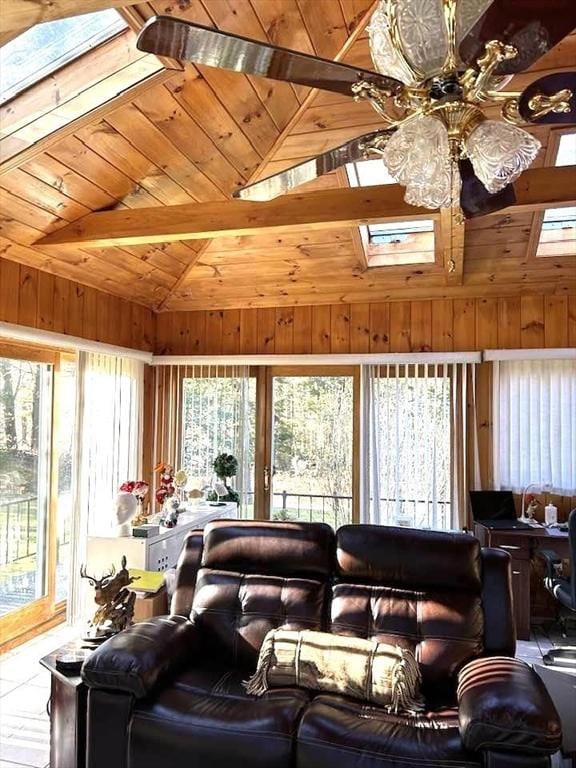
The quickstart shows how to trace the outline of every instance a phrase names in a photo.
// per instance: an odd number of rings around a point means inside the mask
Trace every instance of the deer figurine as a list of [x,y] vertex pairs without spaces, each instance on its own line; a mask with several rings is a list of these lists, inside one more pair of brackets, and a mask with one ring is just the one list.
[[95,629],[96,633],[101,635],[114,634],[121,631],[131,624],[134,611],[135,593],[126,588],[140,577],[131,577],[126,567],[127,561],[124,555],[121,561],[121,570],[116,573],[114,566],[99,579],[86,573],[86,566],[81,566],[80,571],[81,578],[87,579],[95,591],[94,596],[95,603],[99,606],[90,622],[90,626]]

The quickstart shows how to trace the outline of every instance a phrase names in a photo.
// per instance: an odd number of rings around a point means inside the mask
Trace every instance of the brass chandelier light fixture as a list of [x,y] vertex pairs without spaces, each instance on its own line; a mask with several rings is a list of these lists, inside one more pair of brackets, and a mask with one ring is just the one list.
[[[514,201],[513,182],[535,161],[541,143],[521,126],[531,124],[576,123],[576,72],[553,73],[535,80],[521,92],[505,91],[511,77],[529,67],[576,27],[576,0],[380,0],[368,25],[370,51],[375,71],[364,70],[172,17],[152,17],[142,29],[137,42],[138,48],[158,55],[335,92],[372,105],[382,121],[383,127],[274,175],[238,189],[233,195],[242,199],[266,201],[348,163],[380,156],[390,175],[406,189],[405,200],[410,204],[432,209],[459,205],[467,218],[503,208]],[[487,115],[500,109],[498,116]]]
[[[375,67],[380,73],[398,79],[404,86],[393,92],[383,90],[363,80],[351,87],[356,98],[368,100],[394,134],[378,137],[365,145],[366,155],[377,154],[381,156],[390,175],[406,188],[406,202],[432,209],[459,205],[461,186],[459,161],[468,157],[477,177],[490,194],[500,192],[532,164],[541,146],[539,141],[518,125],[525,123],[518,110],[521,93],[501,91],[511,77],[497,75],[497,66],[518,56],[518,50],[497,40],[489,41],[475,67],[461,69],[457,52],[460,44],[490,4],[490,0],[447,0],[402,2],[398,0],[381,0],[368,27],[371,54]],[[532,100],[529,106],[535,119],[552,111],[558,113],[570,112],[571,90],[563,89],[552,97],[540,96]],[[503,120],[489,119],[484,115],[482,104],[500,102]]]

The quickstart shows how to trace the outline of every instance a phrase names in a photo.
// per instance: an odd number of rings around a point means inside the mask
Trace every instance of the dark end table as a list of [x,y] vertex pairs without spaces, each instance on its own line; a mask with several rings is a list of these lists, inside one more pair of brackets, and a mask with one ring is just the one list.
[[85,647],[80,640],[68,643],[42,658],[39,663],[51,672],[50,715],[50,766],[57,768],[86,768],[86,729],[87,707],[87,688],[79,675],[66,674],[56,668],[56,659],[60,654],[72,653],[79,648]]

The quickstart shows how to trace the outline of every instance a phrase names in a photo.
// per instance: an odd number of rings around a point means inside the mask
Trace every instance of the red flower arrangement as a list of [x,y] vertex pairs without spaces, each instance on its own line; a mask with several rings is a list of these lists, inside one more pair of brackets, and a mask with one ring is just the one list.
[[126,481],[120,486],[119,490],[121,491],[130,493],[134,495],[139,503],[143,502],[149,490],[149,485],[144,481],[139,480],[137,481]]
[[174,482],[174,470],[172,466],[161,461],[154,469],[160,473],[159,482],[159,486],[156,491],[155,495],[156,501],[159,505],[163,505],[166,499],[174,495],[176,488]]

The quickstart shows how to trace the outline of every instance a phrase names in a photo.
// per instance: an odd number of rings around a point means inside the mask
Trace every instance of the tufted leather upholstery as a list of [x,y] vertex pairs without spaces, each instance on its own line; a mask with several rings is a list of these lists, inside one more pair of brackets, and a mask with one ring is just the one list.
[[[367,540],[380,545],[379,529],[365,531],[357,526],[347,526],[338,530],[337,541],[338,582],[332,590],[330,631],[400,645],[413,651],[420,665],[425,695],[437,695],[440,686],[447,695],[455,689],[456,674],[465,662],[483,654],[484,619],[481,600],[482,586],[480,545],[474,537],[433,532],[420,532],[417,541],[408,529],[398,529],[395,536],[384,541],[382,546],[365,547]],[[440,565],[448,549],[451,557],[445,566]],[[381,586],[382,582],[394,586]]]
[[331,574],[334,554],[334,534],[329,525],[318,523],[302,524],[285,522],[280,524],[271,522],[237,521],[232,524],[227,521],[217,521],[206,527],[201,565],[205,568],[228,570],[244,573],[259,573],[281,576],[297,576],[327,579]]
[[330,526],[318,524],[305,527],[288,522],[279,529],[275,524],[241,521],[232,525],[219,521],[207,529],[190,616],[209,643],[214,642],[219,651],[233,663],[245,668],[255,666],[260,648],[267,632],[274,628],[322,630],[326,608],[326,585],[331,572],[334,547],[334,535]]
[[279,765],[290,765],[296,725],[310,697],[303,691],[277,689],[256,700],[245,692],[242,681],[246,677],[239,670],[215,661],[192,668],[177,676],[170,687],[163,690],[153,700],[144,700],[137,703],[132,720],[130,744],[130,767],[149,768],[190,766],[190,768],[268,768]]
[[325,583],[309,579],[236,573],[202,568],[199,573],[192,609],[192,619],[209,643],[213,641],[221,652],[233,663],[244,667],[255,666],[260,648],[268,631],[278,628],[294,630],[306,629],[321,630],[326,598]]
[[318,696],[304,712],[298,736],[298,768],[318,768],[322,766],[333,768],[347,768],[352,765],[364,768],[409,768],[478,768],[482,763],[480,755],[469,752],[463,747],[459,733],[457,709],[453,708],[428,712],[418,717],[394,715],[377,708],[335,696]]
[[[179,563],[172,606],[180,616],[153,619],[106,641],[86,664],[82,676],[90,687],[88,768],[179,768],[187,765],[220,768],[465,768],[486,765],[519,765],[548,768],[548,756],[559,745],[560,731],[553,704],[532,671],[509,660],[513,666],[476,674],[476,665],[513,654],[515,641],[512,622],[509,555],[483,550],[472,536],[369,526],[345,526],[335,535],[329,527],[320,524],[219,521],[189,535]],[[427,710],[418,715],[397,715],[337,696],[314,695],[298,689],[275,690],[258,699],[247,695],[242,683],[254,669],[265,633],[275,627],[322,630],[400,644],[414,650],[421,665]],[[468,672],[475,679],[472,687],[461,688]],[[461,694],[459,703],[455,686],[460,674]]]

